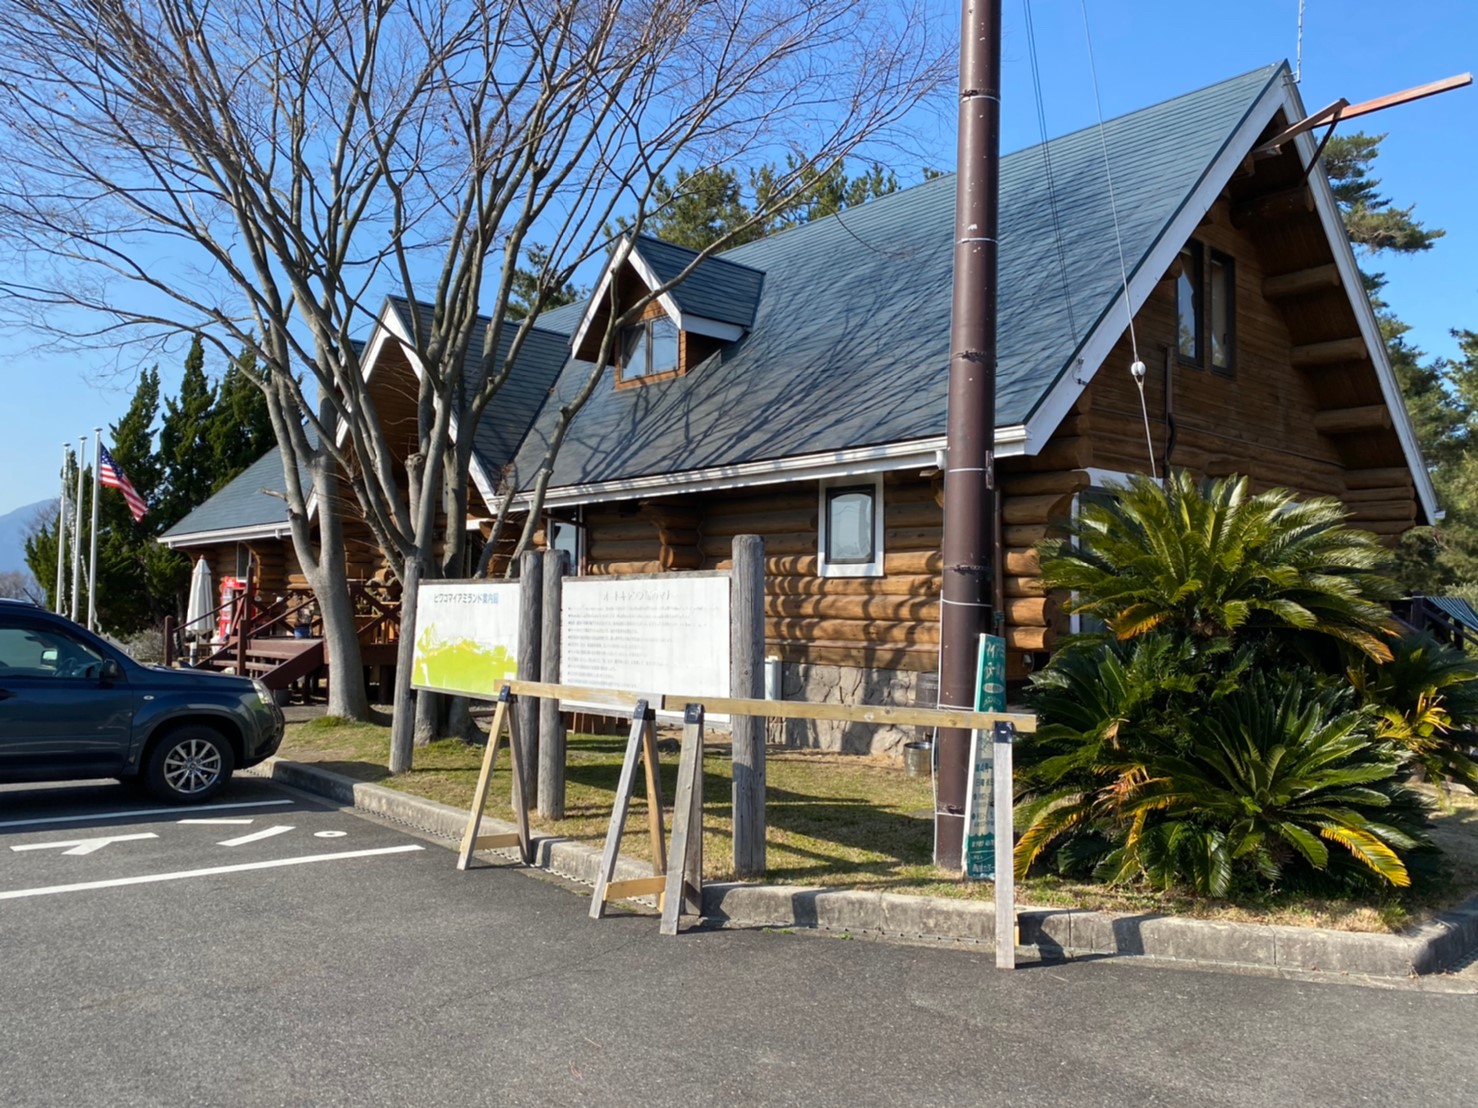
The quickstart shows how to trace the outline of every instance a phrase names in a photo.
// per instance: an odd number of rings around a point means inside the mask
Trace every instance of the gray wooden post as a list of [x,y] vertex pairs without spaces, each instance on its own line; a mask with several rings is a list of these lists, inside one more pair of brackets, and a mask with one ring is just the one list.
[[[563,819],[565,811],[566,785],[566,737],[558,700],[550,698],[539,701],[537,748],[538,752],[538,810],[541,817],[547,819]],[[551,550],[544,559],[543,576],[541,659],[543,680],[558,684],[561,670],[562,584],[567,568],[567,553]]]
[[[524,551],[520,563],[520,590],[519,635],[517,659],[519,680],[539,681],[541,673],[540,643],[544,553],[540,551]],[[518,732],[522,741],[522,799],[525,810],[533,806],[536,796],[538,768],[539,698],[521,695],[516,702]]]
[[[736,535],[733,541],[733,565],[731,583],[731,697],[762,699],[764,694],[764,541],[757,535]],[[766,866],[765,765],[765,719],[756,716],[731,716],[733,775],[733,860],[736,876],[759,876]]]

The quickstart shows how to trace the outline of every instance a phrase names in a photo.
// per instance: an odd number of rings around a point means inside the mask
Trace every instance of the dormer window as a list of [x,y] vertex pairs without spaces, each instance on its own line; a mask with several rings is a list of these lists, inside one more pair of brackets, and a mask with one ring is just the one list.
[[651,380],[659,377],[675,375],[680,369],[679,333],[676,324],[663,314],[637,323],[622,329],[617,384]]

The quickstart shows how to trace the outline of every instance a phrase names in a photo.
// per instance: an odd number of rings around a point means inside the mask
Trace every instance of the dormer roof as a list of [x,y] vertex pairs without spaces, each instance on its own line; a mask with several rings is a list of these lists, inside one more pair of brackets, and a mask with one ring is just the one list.
[[577,359],[594,360],[609,311],[613,283],[619,291],[623,275],[631,274],[650,292],[676,281],[692,266],[692,271],[678,284],[658,294],[657,301],[679,330],[731,343],[743,337],[753,325],[764,283],[764,271],[716,255],[700,259],[699,252],[645,235],[636,235],[620,243],[613,252],[575,331],[573,346]]

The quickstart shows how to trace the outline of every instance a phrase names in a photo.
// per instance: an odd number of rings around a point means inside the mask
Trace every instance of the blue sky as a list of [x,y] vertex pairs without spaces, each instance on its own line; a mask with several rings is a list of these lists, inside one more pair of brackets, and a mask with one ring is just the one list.
[[[1415,203],[1417,217],[1448,232],[1428,254],[1382,261],[1388,302],[1412,327],[1412,340],[1431,353],[1455,355],[1450,327],[1478,328],[1478,206],[1473,199],[1478,170],[1478,89],[1467,88],[1363,118],[1360,129],[1388,133],[1377,168],[1383,189],[1403,205]],[[1242,0],[1233,4],[1210,4],[1199,0],[1087,0],[1104,117],[1117,115],[1295,54],[1298,0]],[[1308,0],[1305,18],[1302,95],[1311,112],[1341,96],[1355,102],[1478,68],[1478,5],[1468,0],[1420,0],[1400,7],[1385,0]],[[0,336],[0,374],[0,513],[55,495],[62,443],[118,419],[129,401],[135,364],[162,363],[166,393],[176,386],[181,351],[169,356],[126,352],[118,359],[64,359],[37,349],[36,335]],[[1048,133],[1055,136],[1096,122],[1096,112],[1079,0],[1036,0],[1032,5]],[[1005,0],[1003,146],[1008,152],[1040,140],[1021,0]],[[918,181],[923,167],[954,168],[953,116],[918,120],[913,143],[895,164],[901,181]],[[957,24],[954,6],[933,0],[941,17]]]

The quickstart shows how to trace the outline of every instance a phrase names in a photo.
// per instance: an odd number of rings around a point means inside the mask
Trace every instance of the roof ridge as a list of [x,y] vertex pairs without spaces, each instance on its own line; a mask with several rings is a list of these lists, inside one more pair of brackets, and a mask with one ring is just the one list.
[[[933,176],[872,199],[858,206],[833,213],[818,220],[790,225],[755,240],[735,246],[713,257],[729,261],[728,253],[770,242],[788,234],[854,213],[888,204],[927,186],[936,185],[939,181],[958,177],[958,169],[941,171]],[[1192,90],[1106,118],[1101,123],[1105,126],[1162,108],[1173,103],[1265,73],[1269,82],[1280,72],[1288,69],[1287,59],[1253,68],[1237,75],[1209,83]],[[1100,123],[1094,122],[1035,143],[1008,151],[1001,155],[1002,160],[1022,157],[1098,129]]]

